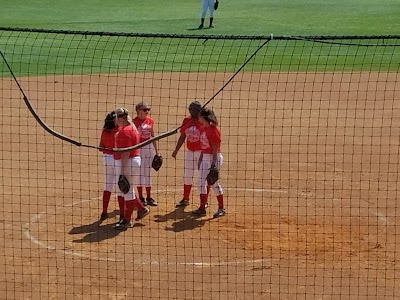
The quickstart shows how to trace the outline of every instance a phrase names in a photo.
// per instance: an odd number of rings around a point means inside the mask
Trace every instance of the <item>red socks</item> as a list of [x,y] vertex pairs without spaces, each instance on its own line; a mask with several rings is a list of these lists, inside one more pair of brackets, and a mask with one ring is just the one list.
[[[200,209],[205,209],[206,203],[207,203],[208,195],[206,194],[200,194],[200,199],[201,203],[200,205]],[[223,209],[224,207],[223,195],[218,195],[217,197],[218,203],[218,207],[219,209]]]
[[120,211],[120,216],[124,216],[125,212],[125,200],[123,196],[119,196],[117,197]]
[[[142,186],[138,186],[137,189],[138,190],[138,194],[139,198],[144,198],[143,195],[143,188]],[[151,187],[145,187],[146,191],[146,195],[148,199],[149,198],[151,197]]]
[[219,209],[223,209],[224,208],[223,195],[219,195],[217,196],[218,204]]
[[135,200],[126,201],[125,203],[126,207],[125,208],[124,219],[128,221],[128,223],[131,219],[132,214],[135,207]]
[[111,194],[111,192],[109,191],[104,190],[103,192],[103,196],[102,201],[103,211],[101,212],[106,213],[107,213],[108,205],[110,200]]
[[134,209],[135,209],[139,211],[143,210],[144,208],[144,207],[141,201],[137,198],[133,200],[134,204]]
[[200,209],[205,210],[205,208],[207,201],[207,194],[200,194],[200,199],[201,203],[200,205]]
[[191,191],[192,185],[184,185],[184,189],[183,198],[185,200],[189,200],[190,193]]
[[142,186],[139,186],[137,187],[138,193],[139,198],[143,198],[143,190]]
[[146,192],[147,198],[151,198],[151,187],[146,187],[145,190],[146,188]]

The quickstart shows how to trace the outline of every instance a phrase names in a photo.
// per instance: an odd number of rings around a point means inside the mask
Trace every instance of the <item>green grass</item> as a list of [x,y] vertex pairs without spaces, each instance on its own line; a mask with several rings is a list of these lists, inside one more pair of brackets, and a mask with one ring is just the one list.
[[[396,0],[339,0],[333,1],[301,0],[250,0],[246,1],[230,0],[221,0],[220,7],[215,16],[216,29],[187,31],[199,25],[200,1],[177,0],[172,2],[159,0],[139,1],[135,0],[127,1],[29,1],[29,5],[24,1],[0,1],[0,26],[92,31],[221,35],[282,35],[286,36],[301,35],[379,35],[400,33],[400,2]],[[182,39],[138,38],[29,33],[0,31],[0,46],[17,75],[137,72],[168,71],[185,71],[189,72],[224,71],[232,72],[238,69],[246,59],[260,45],[260,41],[226,40]],[[327,45],[310,42],[273,40],[246,66],[245,71],[337,71],[380,70],[399,71],[400,47],[367,47]],[[0,76],[9,76],[4,64],[0,64]],[[359,40],[354,43],[369,43]]]
[[[246,35],[268,35],[272,33],[276,35],[367,35],[400,34],[400,1],[396,0],[245,0],[221,0],[219,9],[215,15],[215,29],[203,32],[207,34]],[[40,1],[0,0],[0,26],[24,27],[100,31],[191,34],[186,29],[196,27],[199,23],[201,0],[176,0],[172,1],[158,0],[101,0],[70,0],[60,1],[44,0]]]

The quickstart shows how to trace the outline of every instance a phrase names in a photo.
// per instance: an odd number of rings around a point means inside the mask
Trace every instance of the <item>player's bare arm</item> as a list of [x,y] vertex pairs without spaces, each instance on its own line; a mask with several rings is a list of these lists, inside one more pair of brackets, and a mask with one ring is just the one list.
[[[157,142],[155,141],[152,143],[155,151],[156,155],[159,155],[157,144]],[[154,130],[155,129],[151,128],[151,137],[154,137],[155,135]]]
[[128,164],[129,156],[129,152],[125,152],[121,153],[121,174],[124,175],[125,175],[125,166],[129,165]]
[[214,166],[216,166],[218,150],[220,146],[220,143],[216,143],[218,144],[213,144],[211,145],[212,149],[212,160],[211,164]]
[[172,157],[175,158],[176,158],[177,154],[179,151],[181,147],[184,143],[186,138],[186,134],[185,133],[181,133],[181,134],[177,142],[177,144],[175,149],[172,154]]

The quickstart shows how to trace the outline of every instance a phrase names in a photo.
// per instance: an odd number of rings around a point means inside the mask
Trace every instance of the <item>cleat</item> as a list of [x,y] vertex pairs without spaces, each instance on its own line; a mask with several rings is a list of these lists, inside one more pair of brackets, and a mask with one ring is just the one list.
[[131,227],[131,226],[130,222],[125,219],[120,220],[115,226],[115,229],[118,230],[125,230],[129,227]]
[[210,25],[209,28],[214,28],[214,26],[212,25]]
[[100,217],[100,220],[106,220],[108,218],[108,214],[106,213],[102,213]]
[[140,197],[140,200],[143,206],[147,206],[147,202],[145,198],[144,197]]
[[182,199],[181,201],[176,204],[176,207],[184,207],[188,205],[189,205],[189,200]]
[[135,220],[136,221],[138,221],[142,219],[150,213],[150,210],[149,209],[145,207],[143,210],[137,212],[137,216]]
[[225,215],[226,213],[225,209],[218,209],[217,212],[212,216],[215,218],[217,218]]
[[200,25],[199,25],[198,29],[203,29],[204,26],[202,24]]
[[199,208],[199,209],[194,210],[192,213],[193,215],[202,216],[206,215],[206,210],[204,209]]
[[146,199],[147,205],[152,206],[157,206],[158,204],[154,199],[150,197],[151,198],[148,198]]

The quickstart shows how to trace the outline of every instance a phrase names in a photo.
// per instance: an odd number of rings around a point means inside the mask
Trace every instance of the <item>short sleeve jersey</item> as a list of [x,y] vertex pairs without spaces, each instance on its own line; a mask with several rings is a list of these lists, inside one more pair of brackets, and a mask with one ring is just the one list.
[[198,120],[194,120],[190,117],[186,116],[188,117],[185,117],[182,123],[182,127],[180,129],[180,133],[184,133],[186,136],[186,145],[188,150],[193,151],[197,151],[201,150],[200,137],[200,130],[202,126],[202,125]]
[[151,138],[152,128],[153,130],[154,124],[154,119],[147,117],[144,119],[140,119],[139,117],[135,117],[137,118],[134,118],[133,122],[137,128],[140,136],[140,142],[143,142]]
[[[118,148],[125,148],[133,146],[139,143],[140,139],[139,134],[136,130],[133,129],[131,125],[126,125],[120,129],[116,135],[115,140],[115,147]],[[134,149],[129,152],[129,157],[139,156],[139,149]],[[117,160],[121,159],[121,153],[119,152],[114,152],[114,158]]]
[[217,126],[211,125],[210,126],[204,127],[201,128],[201,133],[200,137],[202,153],[207,154],[212,154],[212,147],[210,147],[214,144],[219,144],[217,151],[220,152],[220,150],[221,138],[220,131]]
[[[115,147],[115,136],[119,129],[116,125],[111,131],[103,130],[102,131],[100,141],[100,143],[103,147],[112,149],[113,148]],[[101,151],[105,154],[113,154],[113,152],[114,151],[105,149]]]

